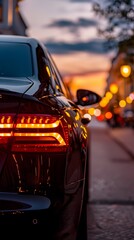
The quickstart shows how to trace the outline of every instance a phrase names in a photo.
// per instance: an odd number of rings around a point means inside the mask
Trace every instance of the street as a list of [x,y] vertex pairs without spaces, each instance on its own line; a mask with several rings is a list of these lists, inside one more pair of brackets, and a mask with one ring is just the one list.
[[90,131],[91,138],[90,169],[90,197],[88,207],[88,240],[134,240],[134,159],[131,153],[117,141],[112,137],[112,131],[116,132],[117,130],[112,130],[105,126],[100,127],[92,126],[91,124]]

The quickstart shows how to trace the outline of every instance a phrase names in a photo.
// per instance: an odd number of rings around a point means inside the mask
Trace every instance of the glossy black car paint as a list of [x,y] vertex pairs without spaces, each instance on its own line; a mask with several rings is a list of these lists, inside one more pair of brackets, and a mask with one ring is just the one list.
[[[1,50],[8,68],[4,66],[4,70],[0,69],[0,118],[1,124],[5,116],[13,116],[13,123],[12,136],[5,138],[0,135],[0,225],[43,225],[43,231],[48,232],[48,239],[64,239],[75,240],[78,236],[81,228],[80,223],[84,221],[85,209],[87,199],[88,187],[88,133],[83,120],[82,112],[79,105],[85,106],[99,102],[101,98],[96,94],[89,91],[79,90],[77,93],[77,101],[73,100],[60,75],[48,51],[42,43],[35,39],[26,37],[10,36],[4,36],[0,35],[0,54]],[[61,121],[61,134],[64,139],[66,134],[66,144],[63,146],[51,145],[44,141],[38,149],[38,143],[36,138],[29,146],[27,140],[18,140],[13,134],[20,132],[16,127],[16,118],[20,115],[46,115],[56,117]],[[25,57],[28,55],[29,62],[29,68],[25,73]],[[26,46],[27,52],[21,51]],[[3,51],[3,44],[7,46]],[[0,128],[0,134],[3,130],[4,129]],[[49,128],[45,130],[49,133]],[[20,55],[16,50],[19,49]],[[0,58],[1,63],[3,58]]]

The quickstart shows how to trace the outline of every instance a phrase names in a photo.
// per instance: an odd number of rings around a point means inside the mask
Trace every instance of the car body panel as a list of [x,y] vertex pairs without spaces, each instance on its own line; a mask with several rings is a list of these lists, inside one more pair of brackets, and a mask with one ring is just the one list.
[[[0,215],[0,225],[13,224],[25,224],[25,219],[29,219],[26,224],[43,224],[46,230],[48,227],[53,235],[52,239],[69,239],[63,236],[67,236],[72,240],[76,239],[78,228],[82,214],[84,203],[86,189],[85,188],[87,179],[88,153],[89,137],[86,125],[82,122],[83,116],[79,105],[86,106],[99,102],[100,98],[97,94],[87,90],[79,90],[77,93],[78,100],[75,102],[63,81],[55,64],[50,54],[44,45],[36,39],[18,36],[0,36],[0,45],[5,43],[5,53],[1,50],[6,61],[2,64],[4,71],[1,70],[0,77],[0,200],[1,204]],[[21,46],[26,49],[30,48],[29,57],[32,70],[32,74],[25,76],[24,69],[20,70],[23,76],[16,76],[21,74],[19,71],[6,66],[7,62],[15,65],[24,56]],[[14,52],[13,64],[11,61],[11,57],[7,58],[9,49]],[[17,47],[22,55],[18,57],[15,50]],[[42,210],[42,198],[45,204]],[[22,67],[21,62],[16,65]],[[15,77],[9,76],[15,73]]]

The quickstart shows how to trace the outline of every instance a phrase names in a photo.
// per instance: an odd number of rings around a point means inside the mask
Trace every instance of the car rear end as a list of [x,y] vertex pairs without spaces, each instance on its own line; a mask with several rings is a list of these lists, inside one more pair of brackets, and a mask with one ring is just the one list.
[[[48,209],[50,214],[51,210],[55,205],[58,212],[57,206],[59,206],[63,196],[64,188],[65,164],[66,154],[69,143],[68,127],[63,116],[60,115],[58,111],[49,106],[39,102],[38,100],[28,96],[22,97],[20,94],[1,92],[0,107],[0,193],[0,207],[1,205],[0,214],[0,224],[7,222],[6,217],[11,223],[19,223],[18,218],[21,223],[38,224],[48,221]],[[6,107],[2,109],[3,104]],[[32,202],[28,200],[32,198]],[[47,217],[45,220],[45,213]]]
[[[4,37],[0,39],[0,49],[1,53],[0,60],[0,67],[2,66],[2,70],[0,69],[0,225],[39,225],[43,225],[43,231],[56,237],[55,239],[64,239],[64,236],[74,236],[70,238],[75,240],[80,220],[84,202],[85,188],[86,168],[88,159],[87,150],[88,139],[86,127],[82,123],[79,109],[76,104],[70,101],[57,90],[50,73],[51,66],[45,65],[44,58],[39,58],[43,51],[40,47],[38,41],[27,38],[20,37],[9,37]],[[11,53],[9,59],[5,56],[7,52]],[[43,59],[40,66],[40,59]],[[48,237],[49,240],[54,238]]]

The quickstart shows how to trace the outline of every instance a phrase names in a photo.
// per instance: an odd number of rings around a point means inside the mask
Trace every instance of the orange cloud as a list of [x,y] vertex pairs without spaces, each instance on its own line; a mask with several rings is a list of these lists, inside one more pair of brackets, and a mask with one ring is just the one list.
[[105,90],[106,86],[107,72],[103,72],[99,71],[101,72],[96,72],[80,75],[68,76],[64,78],[66,83],[68,84],[70,88],[73,95],[75,96],[76,90],[80,88],[85,89],[91,90],[94,91],[102,96],[104,95]]

